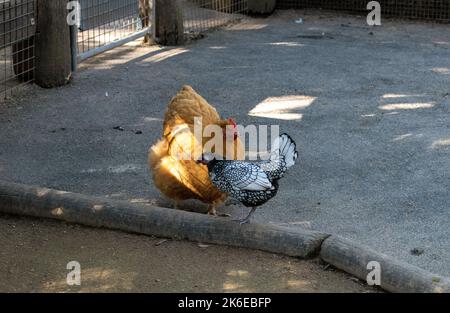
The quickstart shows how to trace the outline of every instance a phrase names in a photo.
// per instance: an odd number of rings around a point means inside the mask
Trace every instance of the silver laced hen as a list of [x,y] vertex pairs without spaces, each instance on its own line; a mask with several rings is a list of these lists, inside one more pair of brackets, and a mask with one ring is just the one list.
[[253,208],[245,219],[240,220],[241,224],[248,223],[252,214],[253,214],[257,207],[265,203],[276,195],[279,187],[278,180],[282,178],[288,169],[294,165],[298,156],[295,143],[290,136],[286,134],[282,134],[272,145],[272,151],[269,160],[254,163],[250,162],[227,160],[219,160],[215,158],[213,154],[204,154],[202,158],[201,162],[207,165],[210,178],[212,183],[221,191],[242,203],[244,206]]

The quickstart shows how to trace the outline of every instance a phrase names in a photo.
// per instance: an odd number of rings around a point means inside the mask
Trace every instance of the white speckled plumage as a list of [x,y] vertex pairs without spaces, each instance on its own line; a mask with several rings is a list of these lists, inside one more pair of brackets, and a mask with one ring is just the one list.
[[274,143],[270,159],[266,161],[257,163],[237,161],[219,160],[214,159],[207,162],[210,178],[212,182],[218,189],[239,201],[245,206],[254,208],[263,204],[275,196],[278,190],[278,180],[282,178],[288,169],[295,164],[298,154],[296,150],[296,144],[288,134],[282,134]]

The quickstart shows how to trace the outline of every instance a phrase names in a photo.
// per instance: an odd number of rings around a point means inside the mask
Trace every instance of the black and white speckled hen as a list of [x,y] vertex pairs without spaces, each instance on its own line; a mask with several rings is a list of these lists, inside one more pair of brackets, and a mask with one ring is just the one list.
[[272,151],[269,160],[258,162],[248,162],[229,160],[222,160],[216,159],[214,155],[209,153],[203,154],[201,162],[207,165],[210,178],[212,183],[221,191],[228,194],[232,198],[236,199],[245,206],[253,208],[245,219],[240,220],[241,224],[248,223],[252,215],[257,207],[265,203],[276,195],[279,187],[278,180],[282,178],[288,169],[295,164],[298,154],[296,150],[296,144],[288,134],[283,134],[272,144]]

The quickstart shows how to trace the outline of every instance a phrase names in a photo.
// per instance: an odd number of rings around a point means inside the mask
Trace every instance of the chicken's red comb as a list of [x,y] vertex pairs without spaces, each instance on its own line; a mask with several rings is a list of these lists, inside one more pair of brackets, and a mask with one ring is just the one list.
[[233,126],[233,128],[237,128],[237,125],[233,118],[229,118],[228,120]]

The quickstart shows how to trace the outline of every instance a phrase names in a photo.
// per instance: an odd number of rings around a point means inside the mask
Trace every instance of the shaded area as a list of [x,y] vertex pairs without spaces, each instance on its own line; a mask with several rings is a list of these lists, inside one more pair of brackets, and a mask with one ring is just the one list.
[[[51,221],[0,215],[0,291],[5,292],[380,292],[349,276],[315,261],[303,261],[278,255],[244,249],[175,241],[91,228]],[[78,261],[81,266],[81,286],[67,286],[66,277],[69,271],[65,268],[70,261]]]
[[246,13],[248,8],[247,4],[247,0],[223,0],[219,1],[211,0],[183,0],[179,2],[182,9],[183,21],[185,32],[196,35],[209,30],[220,27],[244,18],[244,14]]
[[[438,0],[423,0],[419,1],[401,0],[377,0],[381,8],[381,14],[384,16],[390,16],[415,19],[425,19],[449,23],[450,21],[450,4],[448,1]],[[329,9],[359,13],[363,15],[367,15],[367,6],[370,1],[362,0],[277,0],[277,8],[282,9],[304,9],[308,8],[323,9]]]

